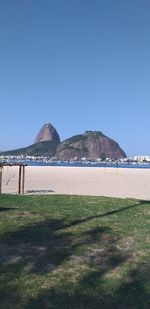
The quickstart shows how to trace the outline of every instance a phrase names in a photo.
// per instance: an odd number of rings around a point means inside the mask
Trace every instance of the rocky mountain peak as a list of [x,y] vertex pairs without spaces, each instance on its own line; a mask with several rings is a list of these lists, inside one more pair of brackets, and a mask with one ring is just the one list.
[[40,130],[36,138],[34,143],[37,143],[45,141],[54,141],[59,143],[60,142],[60,138],[58,133],[56,129],[51,125],[53,124],[48,123],[46,124],[44,124]]
[[111,139],[99,131],[87,131],[83,134],[80,134],[72,137],[60,143],[57,148],[57,156],[59,159],[63,159],[68,160],[76,158],[80,161],[82,157],[85,157],[92,160],[95,159],[100,158],[104,159],[107,158],[116,159],[125,158],[126,156],[125,152],[121,149],[117,142]]

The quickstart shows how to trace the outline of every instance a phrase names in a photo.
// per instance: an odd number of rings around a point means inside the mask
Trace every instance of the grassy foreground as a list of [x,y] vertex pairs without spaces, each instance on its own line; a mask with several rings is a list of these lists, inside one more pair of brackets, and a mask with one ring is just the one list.
[[1,309],[32,309],[47,308],[64,309],[133,308],[150,308],[150,202],[127,199],[121,199],[98,197],[54,196],[22,196],[0,195],[0,299]]

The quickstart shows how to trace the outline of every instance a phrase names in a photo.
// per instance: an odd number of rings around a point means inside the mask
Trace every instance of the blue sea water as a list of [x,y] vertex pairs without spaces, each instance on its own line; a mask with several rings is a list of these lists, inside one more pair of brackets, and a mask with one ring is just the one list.
[[86,162],[87,163],[81,162],[52,162],[28,161],[23,161],[23,163],[25,163],[29,166],[56,166],[73,167],[90,167],[92,168],[97,167],[102,168],[106,167],[113,168],[135,168],[150,169],[150,164],[146,163],[140,164],[124,163],[104,163]]
[[80,161],[76,162],[58,161],[51,162],[47,162],[30,160],[9,160],[8,163],[23,163],[28,165],[29,166],[55,166],[74,167],[88,167],[95,168],[93,167],[105,168],[103,167],[110,168],[120,168],[143,169],[150,169],[150,163],[105,163],[89,162],[91,161],[83,162]]

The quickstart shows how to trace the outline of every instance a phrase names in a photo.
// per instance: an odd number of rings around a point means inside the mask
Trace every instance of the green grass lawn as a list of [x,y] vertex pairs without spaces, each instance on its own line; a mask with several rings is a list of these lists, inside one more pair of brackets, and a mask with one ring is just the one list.
[[54,308],[67,309],[132,308],[150,308],[150,202],[127,199],[120,199],[99,197],[69,196],[22,196],[0,195],[0,305],[2,309],[37,309]]

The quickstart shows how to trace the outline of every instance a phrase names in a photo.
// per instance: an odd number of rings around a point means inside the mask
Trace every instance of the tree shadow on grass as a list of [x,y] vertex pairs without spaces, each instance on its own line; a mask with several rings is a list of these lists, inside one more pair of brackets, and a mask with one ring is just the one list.
[[[103,278],[108,270],[103,271],[97,270],[89,272],[78,284],[73,291],[66,290],[61,287],[48,289],[45,290],[38,295],[37,298],[31,298],[25,306],[24,309],[38,309],[42,308],[47,309],[95,309],[103,308],[110,309],[150,309],[150,293],[148,289],[150,283],[149,276],[149,269],[146,269],[139,265],[134,271],[130,271],[128,275],[121,284],[120,286],[114,289],[114,293],[110,293],[110,289],[108,285],[106,288],[103,282]],[[114,280],[114,285],[116,284],[117,280],[116,278],[116,282]],[[141,277],[143,278],[141,281]]]
[[[69,308],[70,297],[63,289],[63,285],[61,288],[62,292],[54,288],[39,295],[36,300],[29,300],[27,306],[23,302],[23,286],[19,284],[21,276],[42,276],[49,275],[64,263],[68,263],[68,272],[71,268],[71,265],[83,263],[89,267],[89,269],[95,267],[98,271],[97,275],[101,278],[108,271],[121,264],[127,258],[121,254],[121,253],[117,247],[117,240],[113,235],[109,236],[112,232],[111,229],[105,226],[96,227],[85,230],[84,233],[81,232],[79,239],[74,232],[70,230],[70,226],[66,225],[63,220],[51,220],[53,219],[22,228],[16,231],[4,235],[0,241],[1,254],[0,259],[1,265],[1,274],[2,274],[0,294],[2,308],[41,308],[41,303],[43,308]],[[95,274],[92,273],[87,276],[89,276],[88,280],[93,286],[96,279]],[[82,282],[78,285],[86,289],[86,285]],[[77,291],[75,290],[72,297],[76,297],[76,293],[80,295],[77,288]],[[59,295],[59,299],[55,300],[55,296]],[[74,308],[80,308],[80,301],[79,306]]]
[[[54,220],[43,221],[45,222],[36,223],[30,226],[25,227],[13,232],[8,233],[2,237],[0,242],[2,255],[1,254],[0,259],[8,268],[10,264],[15,264],[15,260],[18,265],[21,263],[21,267],[26,266],[30,272],[35,273],[43,273],[49,271],[45,269],[46,264],[52,267],[54,267],[58,265],[71,254],[71,247],[74,245],[71,245],[71,234],[63,232],[58,234],[57,232],[61,229],[62,230],[65,226],[62,220],[58,220],[52,219]],[[16,271],[19,269],[18,267]]]
[[[115,245],[118,239],[113,236],[108,236],[113,233],[110,228],[105,226],[98,226],[83,232],[79,235],[79,240],[76,240],[76,235],[69,229],[72,228],[72,224],[65,224],[63,220],[58,220],[52,219],[40,223],[36,223],[30,226],[25,227],[13,232],[10,232],[1,237],[0,242],[0,248],[1,250],[0,261],[8,274],[15,271],[16,275],[24,270],[29,273],[38,274],[42,275],[51,272],[65,261],[75,257],[76,251],[80,251],[83,246],[92,246],[92,253],[86,253],[81,258],[85,260],[87,256],[89,262],[92,258],[92,254],[96,257],[99,251],[102,256],[103,251],[110,250],[119,252]],[[98,252],[94,246],[101,246]]]
[[118,213],[123,212],[127,210],[133,209],[133,208],[147,204],[150,206],[150,201],[140,200],[142,201],[140,201],[133,205],[131,205],[110,211],[100,214],[93,216],[87,217],[84,219],[76,220],[71,223],[73,225],[71,226],[76,225],[77,225],[81,223],[87,222],[94,219],[99,218],[105,217],[106,216],[113,215]]
[[[2,308],[12,309],[31,309],[35,308],[52,309],[74,309],[121,308],[149,308],[149,304],[148,291],[145,287],[148,281],[148,270],[141,266],[128,274],[128,276],[118,287],[116,278],[105,285],[104,278],[112,271],[123,264],[129,258],[128,254],[123,254],[117,245],[120,236],[113,235],[112,229],[106,226],[86,226],[77,236],[73,229],[76,224],[84,223],[107,214],[100,215],[86,218],[66,224],[64,220],[52,219],[21,228],[17,231],[5,234],[0,240],[0,245],[1,253],[0,260],[2,265],[1,270],[2,275],[0,293],[0,300]],[[58,280],[57,284],[50,288],[40,289],[37,296],[31,297],[28,290],[28,296],[24,297],[24,282],[21,286],[21,277],[33,275],[38,281],[40,276],[46,280],[45,275],[50,275],[60,267],[64,263],[68,263],[68,274],[74,265],[84,264],[88,268],[87,273],[82,275],[76,284],[71,281],[65,284]],[[135,207],[140,205],[138,204],[122,208],[119,211]],[[108,215],[116,213],[116,210],[108,212]],[[116,285],[113,293],[111,292],[113,289],[111,285]]]
[[18,209],[15,207],[0,207],[0,212],[10,211]]

